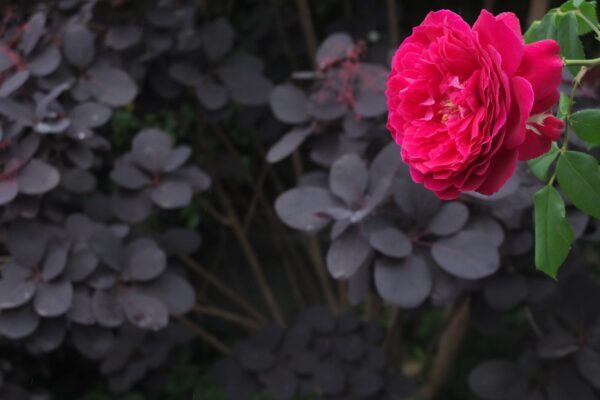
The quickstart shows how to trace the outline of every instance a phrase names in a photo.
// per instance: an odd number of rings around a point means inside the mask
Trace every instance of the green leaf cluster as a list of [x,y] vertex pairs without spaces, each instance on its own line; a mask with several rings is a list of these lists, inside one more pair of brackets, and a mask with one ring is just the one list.
[[[542,20],[534,22],[524,35],[525,43],[531,43],[546,39],[554,39],[559,43],[561,50],[561,56],[567,59],[584,59],[585,55],[583,45],[579,37],[593,31],[598,32],[597,28],[599,24],[596,12],[596,1],[569,0],[560,7],[552,9],[546,14]],[[568,69],[574,76],[580,71],[581,66],[569,66]]]

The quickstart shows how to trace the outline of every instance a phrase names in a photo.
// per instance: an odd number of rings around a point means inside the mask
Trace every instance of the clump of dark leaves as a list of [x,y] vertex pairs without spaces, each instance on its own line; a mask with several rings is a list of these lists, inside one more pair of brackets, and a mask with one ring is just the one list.
[[[533,239],[531,197],[541,185],[524,164],[499,193],[489,197],[470,192],[453,202],[442,202],[429,191],[413,183],[406,166],[401,162],[397,146],[386,139],[385,120],[380,110],[361,108],[361,97],[367,97],[370,108],[379,103],[375,99],[384,94],[384,88],[378,85],[371,86],[372,91],[363,92],[353,79],[362,75],[360,47],[345,34],[333,34],[324,41],[317,53],[317,71],[309,73],[295,74],[295,78],[318,78],[315,83],[304,87],[289,82],[276,86],[271,95],[271,109],[280,122],[295,125],[267,154],[268,161],[277,162],[304,145],[314,163],[324,168],[311,171],[300,178],[297,186],[281,194],[275,202],[275,208],[282,221],[291,228],[313,234],[329,227],[329,246],[326,257],[328,270],[334,278],[347,281],[350,301],[358,305],[370,290],[375,290],[386,303],[409,309],[423,309],[425,305],[449,307],[466,295],[473,297],[472,325],[487,334],[509,333],[500,329],[502,313],[536,310],[543,298],[545,304],[568,304],[590,293],[585,306],[596,316],[597,307],[589,268],[579,270],[577,281],[591,290],[572,288],[566,277],[558,279],[563,295],[548,279],[536,273],[533,261]],[[599,349],[594,341],[591,321],[574,325],[571,319],[588,311],[573,307],[559,316],[539,315],[540,324],[550,332],[541,339],[542,354],[527,353],[519,362],[493,361],[483,364],[472,372],[470,381],[473,391],[483,399],[543,399],[535,374],[542,359],[571,359],[571,365],[562,362],[552,366],[549,373],[557,378],[548,388],[549,399],[561,399],[565,393],[582,393],[578,398],[597,398],[592,389],[599,389],[600,365]],[[568,217],[582,243],[598,240],[590,231],[591,220],[582,213],[568,207]],[[377,69],[368,74],[376,78],[382,70]],[[340,81],[340,76],[353,77]]]
[[[145,128],[131,138],[130,153],[115,154],[107,125],[115,111],[142,101],[152,92],[168,101],[190,92],[206,110],[220,110],[231,100],[240,105],[266,104],[273,85],[263,76],[261,60],[234,48],[235,31],[225,19],[199,21],[193,17],[197,7],[194,2],[135,5],[129,2],[59,1],[54,6],[44,2],[26,11],[11,7],[4,8],[0,34],[0,227],[6,250],[0,270],[0,335],[35,354],[51,352],[68,342],[88,358],[97,361],[115,390],[126,390],[163,362],[170,348],[185,338],[171,319],[188,312],[195,302],[195,290],[185,271],[174,262],[175,257],[195,253],[200,246],[200,235],[187,229],[162,225],[156,234],[144,223],[190,205],[194,196],[210,187],[210,177],[192,162],[192,148],[179,142],[185,134],[169,134],[157,128]],[[19,394],[3,396],[12,387],[6,383],[0,390],[0,397],[19,399]]]
[[211,376],[225,391],[230,400],[247,399],[258,393],[265,393],[279,400],[292,399],[296,396],[316,396],[320,399],[348,398],[367,399],[401,399],[410,397],[414,392],[414,382],[401,376],[389,375],[386,371],[387,357],[382,347],[385,331],[381,325],[363,322],[358,315],[351,313],[335,316],[326,308],[317,306],[303,310],[294,323],[285,329],[276,326],[264,328],[250,337],[235,344],[231,356],[220,360],[212,369]]

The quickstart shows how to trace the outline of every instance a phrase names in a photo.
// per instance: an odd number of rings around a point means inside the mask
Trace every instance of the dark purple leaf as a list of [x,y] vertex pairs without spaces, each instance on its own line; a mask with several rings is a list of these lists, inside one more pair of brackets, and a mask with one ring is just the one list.
[[29,69],[33,76],[42,77],[49,75],[57,70],[61,62],[61,54],[57,47],[53,45],[47,45],[40,49],[38,53],[37,51],[29,63]]
[[341,60],[347,57],[349,52],[354,48],[354,43],[352,38],[347,33],[335,33],[326,38],[319,47],[316,53],[315,58],[318,65],[321,69],[331,64]]
[[204,107],[210,111],[219,110],[227,104],[228,98],[227,88],[217,83],[205,80],[197,84],[196,89],[196,95]]
[[63,49],[65,56],[70,63],[79,69],[83,69],[90,65],[94,58],[95,52],[95,47],[94,43],[95,39],[94,35],[86,26],[77,24],[70,24],[65,30],[63,40]]
[[501,400],[506,399],[510,389],[519,380],[518,371],[515,364],[511,362],[499,360],[493,360],[484,362],[471,371],[469,377],[469,384],[474,393],[483,399],[488,400]]
[[130,194],[120,193],[116,194],[111,197],[111,209],[116,216],[123,221],[133,224],[139,223],[145,220],[150,214],[152,210],[152,201],[148,193],[143,192],[138,194]]
[[97,184],[95,175],[84,169],[76,168],[72,168],[63,172],[61,178],[61,185],[68,191],[75,194],[84,194],[92,192],[96,187]]
[[33,296],[35,292],[35,285],[32,281],[23,279],[18,277],[10,278],[12,277],[5,277],[0,280],[0,309],[4,310],[21,306],[29,301]]
[[587,400],[596,400],[597,397],[592,388],[581,379],[576,372],[576,370],[569,365],[565,365],[561,368],[559,368],[548,378],[547,393],[548,400],[566,400],[570,399]]
[[195,303],[196,299],[195,293],[193,288],[187,280],[174,273],[167,272],[155,280],[146,284],[142,288],[144,292],[160,300],[167,308],[170,315],[181,315],[191,310]]
[[262,378],[265,383],[268,393],[272,395],[276,399],[292,399],[296,393],[299,384],[298,379],[288,368],[277,368],[262,375]]
[[116,162],[114,167],[110,174],[111,181],[124,188],[132,190],[139,190],[149,184],[150,180],[136,165],[126,161],[119,162]]
[[360,369],[353,373],[352,373],[349,380],[352,392],[360,398],[371,398],[377,394],[383,387],[383,379],[375,372],[365,369]]
[[118,292],[120,302],[128,320],[133,324],[141,328],[156,331],[161,329],[168,325],[168,311],[164,304],[157,299],[141,293],[133,289],[123,289]]
[[19,190],[17,183],[14,179],[6,179],[0,181],[0,206],[6,205],[16,198]]
[[69,256],[69,258],[65,270],[65,277],[70,280],[76,282],[82,281],[92,273],[96,268],[99,262],[98,258],[86,245],[76,245]]
[[273,87],[272,83],[262,75],[253,71],[244,68],[238,65],[225,68],[219,68],[218,73],[226,87],[229,89],[232,100],[240,105],[247,106],[256,106],[265,104],[269,101],[269,97]]
[[367,168],[363,160],[354,154],[347,154],[340,158],[332,165],[329,178],[329,185],[331,190],[334,194],[342,199],[348,204],[360,204],[368,183],[368,173]]
[[431,292],[433,284],[431,272],[429,268],[421,257],[413,255],[401,261],[397,260],[383,259],[377,260],[374,271],[375,285],[379,293],[385,301],[398,306],[406,308],[413,308],[417,307],[424,302]]
[[508,275],[498,276],[487,283],[484,289],[484,296],[489,305],[493,308],[500,311],[506,311],[511,309],[523,301],[524,301],[528,293],[526,281],[522,276],[512,274]]
[[537,351],[540,357],[544,359],[557,359],[566,357],[578,351],[579,347],[577,340],[573,335],[560,329],[557,329],[540,339],[537,345]]
[[9,229],[6,238],[6,244],[11,255],[16,263],[26,267],[30,267],[36,265],[41,261],[46,249],[47,239],[46,230],[37,223],[32,221],[23,220],[15,222]]
[[299,124],[308,121],[307,106],[307,97],[303,91],[291,84],[283,84],[275,87],[270,94],[270,102],[271,108],[276,118],[285,123],[292,124]]
[[234,31],[230,24],[225,19],[221,18],[203,26],[201,34],[204,52],[210,61],[217,61],[230,51],[233,45],[234,37]]
[[136,135],[132,143],[132,153],[135,160],[143,167],[152,172],[157,172],[163,169],[168,162],[171,153],[172,141],[168,135],[159,129],[149,128],[141,131]]
[[336,279],[346,279],[354,275],[359,268],[372,253],[370,245],[357,226],[353,226],[342,234],[339,238],[332,242],[328,250],[326,259],[329,272]]
[[93,315],[99,325],[108,328],[112,328],[120,326],[124,320],[124,316],[122,307],[118,300],[115,291],[96,290],[93,295],[91,304],[92,306]]
[[87,290],[77,290],[77,288],[74,292],[71,306],[67,314],[67,316],[70,320],[82,325],[87,325],[85,326],[93,325],[96,321],[93,311],[92,306],[92,300]]
[[73,144],[66,149],[66,156],[72,163],[80,168],[89,169],[93,165],[94,159],[94,155],[92,151],[87,147],[83,145],[79,144]]
[[91,92],[98,101],[112,107],[121,107],[132,101],[136,96],[138,92],[137,86],[127,73],[119,69],[107,67],[103,68],[96,68],[88,70],[89,80],[89,84]]
[[35,353],[47,353],[56,350],[64,341],[66,334],[66,327],[63,321],[59,319],[43,319],[34,334],[27,338],[27,342],[26,344],[29,351],[33,351]]
[[190,147],[186,146],[178,146],[172,150],[169,156],[166,164],[163,168],[165,172],[172,172],[178,169],[187,162],[192,152]]
[[358,118],[351,114],[346,114],[343,121],[344,132],[351,138],[357,139],[363,137],[367,132],[369,128],[369,124],[366,120]]
[[175,173],[170,176],[174,177],[177,176],[178,179],[182,179],[186,181],[190,184],[192,188],[195,193],[202,192],[206,190],[210,187],[211,183],[211,179],[209,175],[205,172],[199,168],[194,165],[180,169]]
[[74,326],[71,332],[71,335],[74,345],[80,353],[88,359],[99,360],[105,357],[114,340],[112,332],[108,329],[95,326]]
[[298,319],[302,321],[312,328],[316,332],[320,334],[330,334],[334,332],[336,323],[334,314],[327,308],[323,306],[313,306],[303,310]]
[[314,353],[310,352],[301,352],[292,354],[290,361],[290,368],[295,372],[302,375],[311,375],[317,365],[318,365],[319,361],[318,357]]
[[464,204],[457,202],[444,203],[435,215],[431,220],[428,226],[428,230],[432,233],[437,235],[444,236],[452,234],[460,230],[468,220],[469,214],[468,208]]
[[497,221],[490,217],[486,216],[477,216],[476,218],[472,218],[465,227],[465,229],[471,231],[476,232],[481,235],[487,237],[489,242],[493,245],[497,247],[501,245],[504,240],[504,231],[502,227]]
[[66,265],[69,248],[66,242],[57,241],[55,242],[50,242],[48,248],[47,253],[42,266],[42,277],[45,281],[49,281],[59,276],[64,270]]
[[35,313],[30,305],[25,305],[18,308],[7,310],[3,310],[0,314],[0,334],[9,339],[22,339],[32,334],[36,330],[39,325],[40,320],[39,316]]
[[343,393],[346,388],[347,383],[347,379],[341,368],[336,364],[329,362],[319,364],[315,369],[314,374],[315,383],[325,395],[338,395]]
[[339,100],[335,92],[330,89],[323,88],[311,94],[307,106],[307,111],[310,116],[322,121],[332,121],[344,116],[347,110],[347,105]]
[[345,211],[342,204],[331,195],[328,190],[316,187],[308,186],[303,186],[288,191],[279,196],[275,203],[275,210],[284,223],[293,228],[300,230],[311,232],[318,231],[327,225],[331,220],[333,215],[344,214]]
[[241,366],[248,371],[257,372],[263,371],[269,369],[276,361],[276,357],[269,351],[262,348],[251,346],[243,346],[237,350],[236,355],[239,358]]
[[169,70],[169,76],[176,82],[180,84],[185,86],[189,86],[193,87],[199,84],[203,81],[203,77],[199,68],[189,63],[181,62],[177,62],[170,65]]
[[30,71],[26,69],[17,72],[9,77],[8,79],[4,80],[0,86],[0,98],[7,97],[12,94],[16,91],[29,79],[30,75]]
[[69,116],[71,123],[76,129],[83,128],[96,128],[105,124],[110,120],[112,113],[110,108],[101,104],[93,102],[88,102],[79,104],[70,111]]
[[19,187],[19,191],[24,194],[31,195],[37,195],[45,193],[55,188],[60,183],[60,173],[51,165],[38,159],[31,159],[17,175],[17,180]]
[[164,6],[160,6],[154,7],[148,9],[146,13],[146,20],[152,25],[158,28],[169,28],[173,27],[178,23],[178,19],[176,14],[172,8]]
[[73,294],[73,285],[69,282],[65,282],[55,283],[47,282],[39,285],[35,294],[33,304],[36,311],[41,317],[56,317],[65,314],[71,305]]
[[105,38],[105,45],[118,51],[123,51],[135,45],[141,41],[143,31],[139,26],[133,25],[123,25],[121,26],[112,26],[107,32]]
[[310,127],[297,127],[288,132],[277,141],[268,151],[266,157],[267,161],[271,163],[276,163],[282,160],[294,152],[306,139],[314,130]]
[[170,180],[166,180],[152,190],[152,199],[154,203],[161,208],[166,209],[175,209],[185,207],[191,202],[193,194],[191,186],[187,182]]
[[24,31],[20,42],[19,47],[24,54],[29,54],[34,48],[43,34],[45,29],[46,18],[46,14],[43,12],[37,12],[31,16],[27,22],[25,31]]
[[20,123],[27,125],[31,125],[34,118],[34,109],[32,105],[28,103],[20,103],[8,98],[0,98],[0,115],[2,115],[13,121],[17,121]]
[[596,389],[600,389],[600,354],[596,351],[588,347],[584,347],[579,352],[576,359],[578,368],[580,372],[587,381]]
[[431,254],[439,266],[449,273],[460,278],[471,280],[484,278],[496,272],[500,266],[499,254],[497,248],[490,242],[488,238],[477,232],[467,231],[461,231],[457,235],[437,241],[431,248]]
[[123,260],[123,249],[120,241],[113,231],[106,227],[103,227],[96,230],[92,235],[89,241],[89,245],[100,259],[104,263],[115,271],[120,271],[122,268]]
[[354,110],[360,117],[373,118],[383,114],[387,111],[387,100],[384,93],[382,92],[360,91],[357,97],[354,106]]
[[164,271],[166,267],[166,254],[159,248],[155,242],[150,239],[144,238],[140,238],[128,244],[126,248],[126,254],[125,258],[126,266],[126,273],[129,278],[136,281],[146,281],[154,279]]
[[369,242],[372,247],[386,256],[391,257],[400,258],[405,257],[411,254],[413,249],[411,240],[401,231],[392,227],[388,227],[372,232],[369,236]]

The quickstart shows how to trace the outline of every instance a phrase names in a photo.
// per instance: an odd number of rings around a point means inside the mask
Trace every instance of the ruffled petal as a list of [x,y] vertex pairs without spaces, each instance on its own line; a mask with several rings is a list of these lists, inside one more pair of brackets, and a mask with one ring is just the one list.
[[504,22],[509,19],[507,17],[501,18],[495,17],[486,10],[482,10],[481,14],[473,26],[473,30],[478,32],[480,41],[483,46],[489,45],[496,49],[500,54],[502,58],[502,68],[509,77],[513,75],[517,70],[522,60],[525,46],[522,37],[516,34],[512,27],[512,23]]
[[531,84],[533,88],[535,98],[532,110],[532,114],[536,114],[547,111],[558,101],[559,97],[558,87],[562,80],[562,69],[563,63],[561,58],[559,45],[553,40],[543,40],[525,46],[525,49],[522,61],[516,74],[528,80]]

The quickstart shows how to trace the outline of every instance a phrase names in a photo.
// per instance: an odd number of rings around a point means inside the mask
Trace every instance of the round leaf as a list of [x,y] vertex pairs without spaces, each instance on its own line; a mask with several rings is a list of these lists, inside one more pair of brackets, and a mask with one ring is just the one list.
[[141,293],[133,289],[124,289],[118,292],[118,297],[127,318],[131,323],[143,329],[155,331],[159,330],[167,326],[168,322],[168,311],[164,304],[157,299]]
[[451,202],[442,205],[435,216],[433,217],[428,226],[428,230],[432,233],[438,235],[443,236],[452,234],[460,230],[465,224],[469,216],[468,208],[464,204],[456,202]]
[[95,52],[94,49],[94,42],[95,38],[91,31],[86,26],[77,24],[71,24],[65,30],[64,35],[63,50],[68,61],[73,65],[81,69],[85,68],[93,61]]
[[408,237],[401,231],[392,227],[388,227],[372,232],[369,237],[369,243],[374,249],[389,257],[402,258],[408,256],[412,253],[412,243]]
[[38,159],[31,159],[17,175],[17,180],[19,187],[19,191],[24,194],[31,195],[37,195],[45,193],[55,188],[60,183],[60,173],[51,165]]
[[413,308],[417,307],[425,301],[431,292],[433,284],[431,272],[429,268],[421,257],[413,255],[401,261],[386,259],[381,259],[376,262],[374,273],[375,285],[379,293],[386,302],[405,308]]
[[69,282],[61,282],[59,283],[43,283],[38,286],[33,303],[36,311],[40,316],[49,318],[60,316],[66,313],[70,307],[73,295],[73,285]]
[[460,278],[469,280],[480,279],[493,274],[497,271],[500,266],[498,250],[487,238],[475,232],[467,231],[462,231],[454,236],[440,240],[432,245],[431,252],[433,257],[439,266],[447,272]]
[[359,268],[372,253],[371,248],[367,240],[362,234],[357,226],[354,226],[347,230],[331,244],[328,250],[326,259],[329,272],[336,279],[347,279],[356,273]]
[[276,118],[285,123],[292,124],[299,124],[308,121],[308,115],[306,110],[307,106],[307,98],[304,92],[292,84],[283,84],[275,87],[270,95],[270,102],[271,108]]

